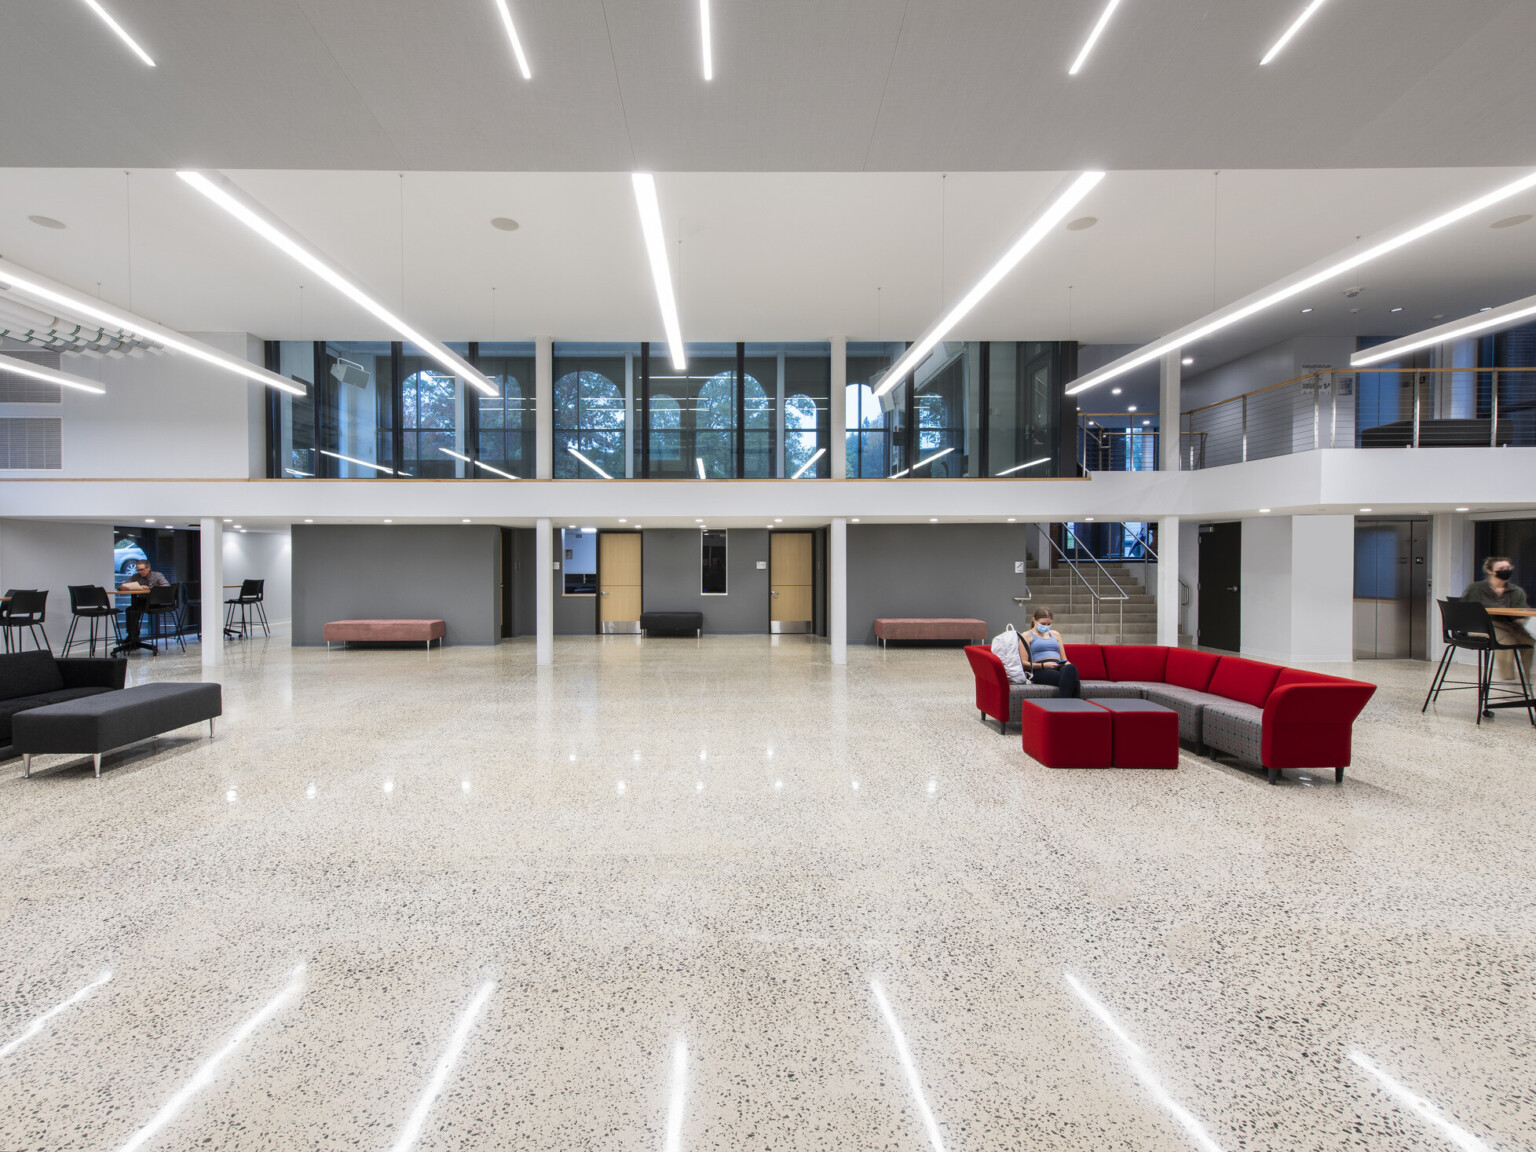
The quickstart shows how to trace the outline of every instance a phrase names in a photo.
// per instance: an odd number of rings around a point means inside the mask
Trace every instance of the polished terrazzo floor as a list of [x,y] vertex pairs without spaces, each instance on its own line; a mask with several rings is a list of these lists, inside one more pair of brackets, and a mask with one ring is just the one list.
[[[1186,754],[1179,772],[1049,771],[1023,759],[1018,740],[978,723],[966,662],[956,649],[854,649],[840,670],[807,638],[563,639],[542,672],[528,643],[422,652],[293,650],[277,635],[230,648],[218,738],[191,728],[109,758],[98,782],[85,762],[52,757],[31,781],[12,760],[0,776],[0,1149],[421,1149],[781,1150],[1527,1149],[1536,1147],[1536,731],[1514,713],[1477,729],[1466,693],[1420,716],[1427,665],[1385,662],[1331,668],[1383,685],[1356,728],[1355,761],[1345,786],[1288,774],[1285,783]],[[133,680],[201,678],[196,654],[133,661]]]

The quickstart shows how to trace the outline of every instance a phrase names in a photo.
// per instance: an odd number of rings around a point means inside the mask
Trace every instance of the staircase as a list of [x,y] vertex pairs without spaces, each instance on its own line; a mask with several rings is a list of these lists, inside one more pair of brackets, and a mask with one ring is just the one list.
[[[1016,626],[1022,629],[1028,626],[1028,614],[1037,608],[1048,607],[1054,614],[1055,626],[1067,643],[1105,643],[1156,644],[1156,597],[1143,589],[1137,578],[1141,565],[1132,566],[1083,562],[1078,567],[1081,578],[1063,563],[1049,569],[1029,568],[1026,578],[1034,598],[1022,605]],[[1123,602],[1113,599],[1098,601],[1097,636],[1091,636],[1092,597],[1085,585],[1085,580],[1106,597],[1117,596],[1116,583],[1129,598]],[[1071,611],[1068,607],[1068,584],[1076,585],[1071,590]],[[1123,605],[1124,615],[1123,634],[1120,629],[1120,612]]]

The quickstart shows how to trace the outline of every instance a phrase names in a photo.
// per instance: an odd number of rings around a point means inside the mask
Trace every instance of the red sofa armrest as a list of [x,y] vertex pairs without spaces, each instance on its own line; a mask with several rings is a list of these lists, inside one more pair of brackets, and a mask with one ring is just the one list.
[[1295,683],[1280,686],[1271,693],[1263,708],[1262,754],[1264,766],[1271,768],[1343,768],[1350,764],[1352,724],[1374,694],[1376,686],[1340,678],[1331,682]]
[[975,677],[976,706],[978,710],[1004,724],[1009,721],[1009,682],[1004,664],[988,647],[968,645],[964,650]]

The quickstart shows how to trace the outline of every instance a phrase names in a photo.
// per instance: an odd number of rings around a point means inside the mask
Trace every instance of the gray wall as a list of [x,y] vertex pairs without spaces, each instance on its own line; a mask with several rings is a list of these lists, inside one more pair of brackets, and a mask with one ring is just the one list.
[[643,530],[643,608],[648,611],[702,611],[705,633],[749,633],[766,634],[769,630],[769,570],[757,570],[756,563],[770,559],[767,529],[729,529],[727,547],[727,595],[704,596],[701,592],[700,531],[687,529]]
[[535,635],[537,630],[536,609],[536,529],[517,528],[508,530],[512,537],[512,570],[507,576],[512,585],[512,628],[512,636]]
[[[113,534],[111,525],[0,519],[0,588],[36,589],[49,591],[44,628],[55,651],[61,647],[71,619],[68,586],[75,583],[111,587],[113,578]],[[24,643],[31,647],[30,637]]]
[[413,526],[293,525],[292,534],[293,645],[323,645],[323,624],[329,620],[364,618],[441,618],[446,622],[446,644],[494,644],[498,642],[496,569],[500,530],[493,526]]
[[973,617],[987,620],[989,635],[997,635],[1009,621],[1022,628],[1030,609],[1045,602],[1039,599],[1026,606],[1015,605],[1011,597],[1025,594],[1026,575],[1014,573],[1014,562],[1026,560],[1026,525],[849,525],[847,532],[847,577],[848,643],[875,644],[873,625],[877,617]]

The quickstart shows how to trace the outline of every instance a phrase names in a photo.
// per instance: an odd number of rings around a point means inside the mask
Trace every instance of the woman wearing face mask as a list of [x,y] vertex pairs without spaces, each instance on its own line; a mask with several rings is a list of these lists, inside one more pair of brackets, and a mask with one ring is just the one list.
[[[1462,594],[1461,600],[1481,602],[1485,607],[1528,608],[1525,590],[1512,583],[1513,565],[1509,557],[1491,556],[1483,562],[1484,580],[1470,583]],[[1520,617],[1492,617],[1497,640],[1501,643],[1518,645],[1527,680],[1531,677],[1533,646],[1536,642],[1525,629],[1525,622]],[[1495,675],[1502,680],[1515,680],[1514,651],[1503,650],[1495,653]]]
[[1039,608],[1032,613],[1032,629],[1020,636],[1021,658],[1026,668],[1030,670],[1036,683],[1057,685],[1059,697],[1077,698],[1081,695],[1078,671],[1074,666],[1066,661],[1062,637],[1053,627],[1053,615],[1049,609]]

